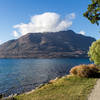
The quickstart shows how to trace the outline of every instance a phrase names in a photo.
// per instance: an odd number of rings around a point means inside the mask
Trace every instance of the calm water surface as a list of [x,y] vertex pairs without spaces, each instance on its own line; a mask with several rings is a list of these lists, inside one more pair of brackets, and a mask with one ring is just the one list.
[[32,90],[33,89],[43,83],[48,82],[48,81],[57,77],[62,76],[68,74],[70,69],[75,65],[83,64],[87,64],[90,63],[88,59],[0,59],[0,93],[3,93],[7,95],[18,93],[21,93]]

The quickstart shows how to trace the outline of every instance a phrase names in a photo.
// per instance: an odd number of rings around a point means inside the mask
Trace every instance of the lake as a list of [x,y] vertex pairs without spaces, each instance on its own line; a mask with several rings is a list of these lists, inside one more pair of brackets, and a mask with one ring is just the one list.
[[29,91],[33,89],[41,84],[45,83],[52,79],[68,74],[70,69],[74,66],[76,65],[83,64],[88,64],[91,62],[87,59],[74,59],[70,58],[72,59],[0,59],[0,93],[2,93],[6,96],[17,93],[21,93]]

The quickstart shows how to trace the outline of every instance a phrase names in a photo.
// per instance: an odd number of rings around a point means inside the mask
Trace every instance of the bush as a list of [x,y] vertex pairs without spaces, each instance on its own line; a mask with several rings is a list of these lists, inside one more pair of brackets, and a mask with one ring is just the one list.
[[89,49],[88,56],[89,56],[91,61],[93,61],[96,65],[100,65],[100,40],[96,40],[98,41],[93,42],[90,48]]
[[2,96],[4,95],[0,94],[0,98],[4,97]]
[[82,65],[76,66],[71,69],[70,72],[71,75],[76,75],[82,77],[88,77],[86,78],[93,77],[98,77],[99,69],[93,64],[86,65],[84,64]]

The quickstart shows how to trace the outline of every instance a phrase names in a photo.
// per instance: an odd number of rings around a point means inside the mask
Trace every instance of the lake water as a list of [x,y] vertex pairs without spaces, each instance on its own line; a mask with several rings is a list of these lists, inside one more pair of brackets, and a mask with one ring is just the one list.
[[0,93],[3,93],[7,95],[5,96],[11,95],[9,94],[21,93],[32,90],[33,89],[43,83],[45,83],[54,78],[68,74],[70,69],[75,65],[84,64],[88,64],[90,63],[88,59],[0,59]]

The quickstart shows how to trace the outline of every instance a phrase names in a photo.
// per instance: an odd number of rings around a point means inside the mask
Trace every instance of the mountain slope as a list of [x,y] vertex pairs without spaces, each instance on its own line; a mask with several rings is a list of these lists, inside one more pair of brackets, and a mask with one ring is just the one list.
[[39,33],[28,33],[28,34],[21,37],[15,40],[11,40],[1,45],[0,46],[0,58],[50,58],[67,57],[85,57],[87,56],[87,52],[89,48],[89,47],[94,40],[95,42],[95,39],[90,37],[82,36],[84,35],[77,34],[71,30],[67,30],[69,31],[64,31],[52,33],[43,33],[45,34]]

